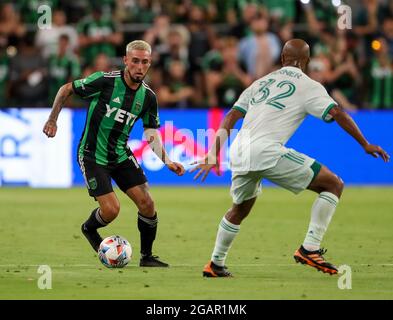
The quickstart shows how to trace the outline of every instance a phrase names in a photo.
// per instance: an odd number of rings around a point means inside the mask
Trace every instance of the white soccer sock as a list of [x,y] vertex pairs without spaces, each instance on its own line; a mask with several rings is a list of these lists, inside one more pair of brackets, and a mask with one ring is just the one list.
[[303,247],[307,250],[310,251],[319,250],[321,242],[330,222],[333,215],[335,211],[339,200],[337,196],[329,192],[321,192],[318,197],[315,201],[312,207],[311,214],[311,219],[307,233],[303,243]]
[[229,250],[233,241],[240,229],[240,225],[233,224],[227,220],[224,216],[220,223],[218,230],[214,249],[212,255],[211,259],[213,263],[219,266],[224,266],[226,257]]

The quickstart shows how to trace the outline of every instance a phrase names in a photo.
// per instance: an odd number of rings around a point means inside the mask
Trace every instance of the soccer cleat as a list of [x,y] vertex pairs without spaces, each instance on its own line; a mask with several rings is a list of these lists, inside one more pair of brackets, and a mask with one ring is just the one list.
[[82,232],[89,242],[93,249],[97,252],[102,241],[103,240],[96,230],[90,231],[88,231],[84,224],[82,224],[81,229]]
[[142,256],[140,260],[140,267],[162,267],[164,268],[169,267],[169,264],[163,262],[157,259],[160,257],[156,256],[150,255],[148,256]]
[[228,270],[226,266],[222,267],[218,266],[211,261],[209,263],[204,266],[203,272],[203,276],[206,277],[233,277],[233,276]]
[[297,263],[306,264],[317,269],[318,271],[322,271],[323,273],[327,273],[331,275],[338,273],[338,269],[333,265],[325,260],[323,256],[327,251],[326,249],[321,249],[313,251],[308,251],[302,246],[297,250],[296,250],[294,254],[294,258]]

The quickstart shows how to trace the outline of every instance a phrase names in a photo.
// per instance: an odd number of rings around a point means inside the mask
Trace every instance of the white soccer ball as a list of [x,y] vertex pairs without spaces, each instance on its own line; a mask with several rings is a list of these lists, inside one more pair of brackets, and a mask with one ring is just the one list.
[[120,236],[114,235],[116,236],[110,236],[104,239],[101,243],[98,250],[98,256],[103,265],[109,268],[123,268],[128,264],[131,259],[132,255],[132,248],[129,242],[124,238]]

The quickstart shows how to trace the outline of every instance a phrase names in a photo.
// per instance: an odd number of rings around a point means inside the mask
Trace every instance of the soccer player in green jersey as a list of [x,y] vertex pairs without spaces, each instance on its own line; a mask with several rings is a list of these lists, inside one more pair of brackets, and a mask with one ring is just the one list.
[[62,86],[57,93],[49,118],[45,124],[43,131],[49,138],[56,135],[57,127],[56,123],[59,114],[67,98],[74,93],[90,101],[85,128],[78,147],[78,160],[90,195],[98,201],[99,207],[94,209],[87,221],[82,224],[82,231],[96,252],[102,240],[97,229],[107,225],[116,218],[120,210],[120,203],[112,189],[111,178],[116,182],[119,187],[136,205],[138,209],[138,228],[140,232],[141,248],[141,255],[140,266],[153,267],[167,267],[168,265],[152,255],[152,246],[156,236],[158,220],[153,200],[149,192],[146,178],[143,171],[127,144],[130,132],[138,119],[142,119],[146,138],[153,150],[169,169],[181,177],[185,171],[181,164],[171,161],[161,142],[157,129],[159,125],[158,109],[156,95],[143,80],[151,64],[151,48],[149,44],[143,41],[137,40],[127,44],[126,53],[124,59],[125,67],[124,71],[102,72],[96,72],[84,79],[76,80]]

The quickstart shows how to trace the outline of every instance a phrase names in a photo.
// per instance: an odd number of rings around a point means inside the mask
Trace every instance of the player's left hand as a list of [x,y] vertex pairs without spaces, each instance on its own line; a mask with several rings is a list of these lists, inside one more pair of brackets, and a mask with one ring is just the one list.
[[180,176],[184,175],[185,171],[185,170],[182,164],[176,162],[172,162],[168,164],[167,165],[168,169],[175,173],[179,176]]
[[377,158],[380,156],[381,156],[384,162],[389,162],[390,158],[389,154],[385,151],[379,146],[369,144],[365,146],[364,149],[366,153],[371,155],[376,158]]

